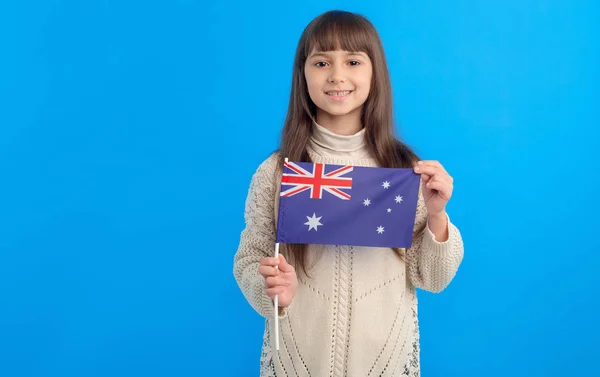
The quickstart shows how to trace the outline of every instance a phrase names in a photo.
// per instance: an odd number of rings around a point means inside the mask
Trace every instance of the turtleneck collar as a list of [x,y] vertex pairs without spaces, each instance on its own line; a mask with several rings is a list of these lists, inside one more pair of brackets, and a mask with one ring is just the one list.
[[313,121],[311,140],[311,147],[319,154],[326,156],[338,156],[357,157],[359,158],[368,156],[365,139],[365,130],[364,128],[352,135],[340,135],[333,132]]

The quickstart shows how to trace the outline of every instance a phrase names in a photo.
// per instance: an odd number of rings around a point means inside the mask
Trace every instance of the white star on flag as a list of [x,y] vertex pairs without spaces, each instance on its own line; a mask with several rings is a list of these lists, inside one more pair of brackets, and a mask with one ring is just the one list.
[[387,181],[383,182],[383,185],[382,185],[384,189],[388,189],[390,187],[390,183]]
[[323,217],[319,217],[317,218],[315,213],[314,212],[312,217],[306,216],[308,220],[304,225],[308,225],[309,227],[308,231],[312,230],[310,229],[315,229],[315,231],[318,231],[318,226],[322,226],[324,224],[321,224],[319,220]]
[[389,213],[393,212],[392,211],[391,208],[388,208],[387,211]]
[[370,198],[369,200],[368,198],[363,201],[364,206],[369,206],[371,203]]
[[395,197],[396,204],[397,203],[401,203],[403,200],[402,196],[399,196],[399,195]]
[[382,234],[384,232],[384,228],[383,226],[379,226],[377,229],[378,234]]

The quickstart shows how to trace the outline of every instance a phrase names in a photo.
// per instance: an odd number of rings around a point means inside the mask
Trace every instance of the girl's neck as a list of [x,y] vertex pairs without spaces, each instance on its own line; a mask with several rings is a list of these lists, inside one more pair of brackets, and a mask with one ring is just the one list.
[[349,135],[353,135],[359,132],[363,128],[361,120],[361,112],[357,111],[340,116],[332,115],[323,111],[318,110],[316,116],[316,122],[321,126],[336,134],[345,136]]
[[365,128],[351,135],[344,135],[338,134],[322,126],[315,122],[313,122],[311,133],[310,149],[314,152],[323,157],[348,158],[364,159],[369,157],[369,152],[365,140]]

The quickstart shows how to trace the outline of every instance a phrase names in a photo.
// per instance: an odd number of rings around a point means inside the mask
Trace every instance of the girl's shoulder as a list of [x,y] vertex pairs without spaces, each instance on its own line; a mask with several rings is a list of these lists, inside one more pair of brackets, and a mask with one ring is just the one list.
[[280,161],[278,152],[273,152],[259,164],[252,176],[252,181],[253,185],[258,186],[272,185],[276,182],[280,171],[279,162]]
[[275,173],[279,166],[280,157],[279,156],[279,151],[273,152],[266,158],[260,163],[256,170],[255,174],[259,173],[264,174],[271,174]]
[[273,169],[277,167],[279,163],[280,159],[280,156],[279,151],[274,151],[260,163],[259,168],[260,169]]

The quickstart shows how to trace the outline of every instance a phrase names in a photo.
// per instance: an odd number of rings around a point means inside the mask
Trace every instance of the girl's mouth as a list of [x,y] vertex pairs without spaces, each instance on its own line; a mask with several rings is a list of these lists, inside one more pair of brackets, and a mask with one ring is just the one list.
[[352,91],[329,91],[325,92],[331,99],[338,101],[346,99]]

